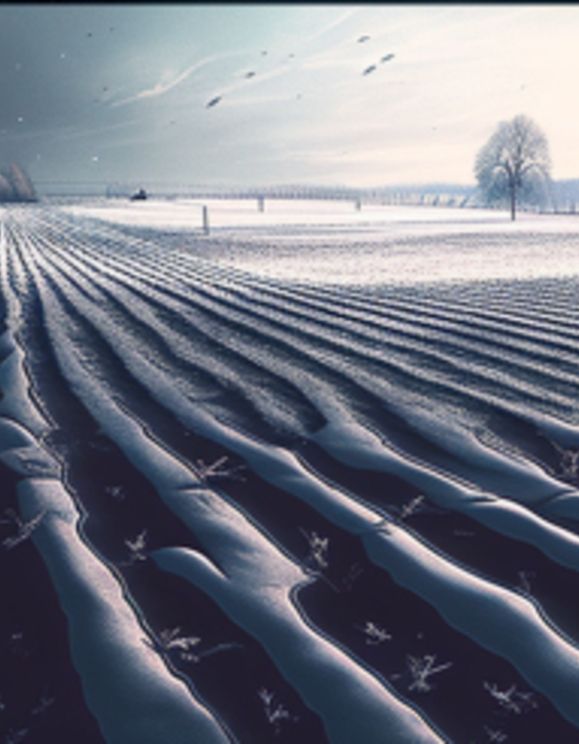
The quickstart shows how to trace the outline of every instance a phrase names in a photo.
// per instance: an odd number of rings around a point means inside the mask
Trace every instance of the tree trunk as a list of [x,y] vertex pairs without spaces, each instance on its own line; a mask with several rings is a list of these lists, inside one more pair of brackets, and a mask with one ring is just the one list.
[[510,194],[511,216],[511,221],[515,221],[516,217],[516,187],[512,186],[510,189]]

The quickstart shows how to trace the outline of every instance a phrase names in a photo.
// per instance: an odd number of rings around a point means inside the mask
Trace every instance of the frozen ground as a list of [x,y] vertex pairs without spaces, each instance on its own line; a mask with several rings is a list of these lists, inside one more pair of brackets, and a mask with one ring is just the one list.
[[521,279],[574,276],[579,272],[579,216],[520,214],[514,225],[506,212],[474,209],[364,205],[359,212],[352,201],[332,201],[266,200],[264,213],[258,210],[256,200],[153,201],[131,204],[107,201],[69,208],[72,214],[88,216],[112,223],[166,231],[200,231],[202,226],[202,204],[208,207],[211,233],[219,242],[214,255],[232,265],[266,277],[300,281],[372,285],[386,282],[401,283],[495,279]]
[[[4,742],[75,742],[83,729],[91,742],[237,741],[246,744],[353,744],[364,743],[578,741],[579,627],[572,599],[579,590],[579,468],[578,341],[579,223],[572,217],[523,216],[513,226],[503,213],[429,208],[370,207],[341,203],[267,202],[264,214],[254,202],[209,202],[211,234],[201,231],[199,203],[150,201],[134,204],[102,201],[3,209],[0,213],[1,316],[0,365],[1,570],[14,607],[0,624],[5,644],[0,696]],[[47,591],[18,594],[15,576]],[[77,722],[67,719],[67,699],[80,700]],[[10,693],[15,673],[24,681]]]

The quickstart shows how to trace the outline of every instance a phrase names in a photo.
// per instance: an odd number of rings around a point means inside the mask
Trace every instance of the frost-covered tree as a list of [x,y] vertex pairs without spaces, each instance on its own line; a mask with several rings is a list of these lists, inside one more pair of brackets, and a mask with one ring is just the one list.
[[511,219],[515,221],[517,204],[522,203],[540,204],[545,200],[550,171],[550,159],[547,139],[535,122],[523,115],[519,115],[510,121],[500,123],[488,141],[480,150],[476,158],[475,173],[479,187],[487,203],[491,205],[510,204]]

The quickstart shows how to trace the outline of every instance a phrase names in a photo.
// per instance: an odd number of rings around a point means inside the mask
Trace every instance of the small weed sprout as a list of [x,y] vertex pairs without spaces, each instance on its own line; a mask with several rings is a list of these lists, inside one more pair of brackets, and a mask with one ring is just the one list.
[[24,633],[21,631],[14,631],[9,635],[8,645],[11,653],[22,658],[27,658],[30,654],[25,642]]
[[28,736],[29,730],[24,728],[22,729],[10,729],[6,734],[4,740],[4,744],[18,744],[24,740]]
[[294,721],[298,718],[292,717],[289,712],[282,704],[274,702],[274,693],[262,687],[258,692],[258,696],[263,703],[265,716],[274,729],[275,735],[279,735],[281,731],[281,723],[284,721]]
[[145,552],[146,544],[147,532],[146,528],[138,534],[134,540],[125,539],[124,543],[129,550],[130,556],[128,561],[122,563],[121,565],[132,565],[137,562],[147,560],[147,556]]
[[4,512],[8,519],[2,519],[0,523],[9,524],[17,530],[16,534],[6,538],[1,542],[5,550],[11,550],[19,544],[30,538],[33,533],[41,523],[46,513],[45,509],[27,522],[23,522],[19,515],[12,509],[8,509]]
[[158,637],[151,642],[147,637],[142,640],[150,647],[164,655],[176,652],[179,659],[184,662],[197,663],[203,658],[214,654],[221,651],[229,650],[235,648],[242,648],[241,644],[235,643],[222,643],[215,646],[199,652],[193,653],[192,649],[197,647],[202,641],[201,637],[181,635],[181,627],[177,627],[172,629],[165,629],[160,632]]
[[300,527],[300,531],[307,540],[310,550],[302,562],[302,567],[309,573],[314,576],[323,580],[334,592],[338,593],[342,590],[335,583],[326,576],[324,572],[329,566],[328,552],[329,548],[329,538],[319,536],[316,531],[308,532]]
[[308,543],[310,551],[304,562],[316,571],[323,571],[329,567],[328,553],[329,545],[329,538],[319,536],[314,530],[310,533],[300,528],[300,530],[306,539]]
[[531,580],[536,576],[535,572],[531,571],[523,570],[519,570],[517,574],[519,578],[519,582],[518,587],[526,594],[531,595]]
[[403,505],[400,511],[400,519],[403,520],[423,510],[424,506],[425,496],[421,494],[410,500],[407,504]]
[[122,501],[125,499],[126,495],[122,486],[118,485],[110,485],[105,488],[105,493],[110,496],[114,499],[118,501]]
[[367,645],[379,645],[392,638],[392,636],[383,628],[371,621],[367,621],[360,629],[365,634],[365,641]]
[[112,450],[112,446],[106,434],[103,430],[99,428],[95,433],[93,438],[88,441],[88,446],[92,449],[98,452],[102,452],[107,453]]
[[566,449],[555,442],[551,442],[560,455],[560,471],[559,475],[567,481],[577,481],[579,477],[579,449]]
[[[427,495],[419,494],[412,498],[406,503],[401,506],[389,505],[388,510],[397,514],[400,521],[403,521],[419,513],[443,514],[446,511],[442,508],[429,503]],[[387,528],[385,531],[388,532]]]
[[534,698],[534,693],[530,692],[524,692],[517,690],[515,683],[511,687],[503,691],[499,690],[495,682],[491,684],[485,681],[483,686],[497,703],[500,707],[509,712],[519,715],[531,709],[538,707],[537,703]]
[[415,690],[419,692],[428,692],[433,689],[433,685],[428,681],[430,677],[443,671],[451,667],[453,662],[448,662],[434,667],[436,659],[436,655],[425,655],[422,657],[407,656],[407,664],[413,682],[407,687],[410,691]]
[[33,715],[41,715],[54,704],[56,698],[43,694],[41,697],[39,702],[31,711]]
[[300,527],[299,530],[305,538],[309,547],[309,552],[302,561],[302,567],[309,573],[321,579],[330,586],[331,589],[337,593],[344,591],[351,591],[354,583],[359,576],[363,573],[363,569],[358,562],[352,564],[340,582],[339,586],[331,580],[328,577],[324,572],[330,567],[329,556],[329,538],[320,536],[314,529],[310,532]]
[[362,567],[359,563],[355,563],[350,566],[347,572],[342,581],[342,584],[344,591],[351,591],[355,582],[360,576],[364,572]]
[[189,661],[196,662],[200,659],[190,651],[202,641],[199,637],[191,636],[183,636],[179,635],[182,630],[178,627],[171,629],[166,629],[160,632],[159,636],[160,644],[164,651],[168,653],[176,649],[180,658],[184,661]]
[[244,477],[240,475],[241,471],[245,470],[245,465],[233,466],[226,466],[229,458],[227,456],[223,456],[208,465],[201,459],[197,460],[195,466],[196,473],[202,482],[206,482],[212,479],[226,479],[244,481]]
[[503,732],[502,730],[492,729],[484,725],[484,729],[487,736],[489,742],[498,742],[496,743],[501,744],[508,739],[508,735]]

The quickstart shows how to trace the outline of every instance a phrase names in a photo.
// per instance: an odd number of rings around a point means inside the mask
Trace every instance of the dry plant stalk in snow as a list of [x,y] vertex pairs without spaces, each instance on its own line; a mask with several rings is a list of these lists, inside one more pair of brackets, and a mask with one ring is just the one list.
[[448,662],[435,667],[436,655],[425,655],[422,657],[407,656],[407,664],[413,681],[407,689],[422,692],[428,692],[433,689],[433,685],[428,681],[430,677],[447,669],[452,666],[452,662]]
[[483,686],[498,704],[502,708],[509,712],[519,715],[531,709],[539,707],[534,699],[534,694],[531,692],[524,692],[517,690],[515,683],[511,687],[503,691],[499,690],[496,683],[489,683],[485,681]]
[[274,731],[277,736],[281,732],[281,721],[289,721],[296,720],[282,704],[278,703],[274,703],[274,693],[262,687],[258,692],[258,695],[264,706],[264,712],[269,723],[274,727]]

